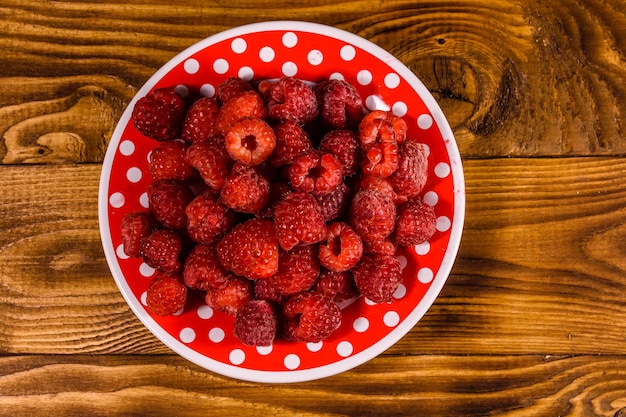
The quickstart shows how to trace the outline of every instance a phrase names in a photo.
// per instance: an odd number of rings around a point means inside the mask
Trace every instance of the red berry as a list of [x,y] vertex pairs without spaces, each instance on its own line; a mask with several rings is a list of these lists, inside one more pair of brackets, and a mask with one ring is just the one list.
[[284,332],[287,339],[299,342],[318,342],[327,339],[339,326],[341,322],[341,312],[338,306],[331,300],[325,297],[321,293],[315,292],[306,292],[292,296],[283,307],[283,314],[285,318],[284,327]]
[[394,229],[395,225],[396,209],[392,200],[388,197],[382,194],[372,190],[362,190],[357,193],[353,199],[350,207],[349,220],[350,224],[366,243],[371,243],[383,240],[389,236]]
[[224,104],[232,98],[236,97],[241,93],[245,91],[249,91],[253,90],[252,85],[248,82],[238,77],[233,76],[226,79],[219,84],[216,89],[216,96],[220,103]]
[[268,203],[270,194],[270,182],[253,168],[239,163],[235,163],[231,171],[230,175],[226,178],[220,194],[220,200],[228,207],[236,211],[246,213],[257,213]]
[[179,260],[179,255],[181,251],[181,239],[178,233],[167,229],[159,229],[154,231],[143,240],[140,249],[140,256],[147,265],[162,272],[178,272],[181,268],[181,264]]
[[379,254],[368,254],[363,256],[361,260],[352,271],[355,283],[361,294],[373,302],[380,303],[392,301],[394,293],[402,281],[400,264],[397,258],[393,255]]
[[163,316],[169,315],[175,313],[183,308],[185,304],[187,296],[187,287],[181,283],[181,278],[177,275],[158,272],[150,283],[146,293],[146,305],[149,310],[156,315]]
[[221,108],[218,116],[217,125],[218,132],[225,135],[235,123],[244,118],[255,118],[264,119],[267,115],[267,110],[260,96],[255,91],[245,91],[226,101]]
[[225,138],[225,146],[231,158],[246,165],[258,165],[267,160],[272,153],[276,145],[276,137],[272,128],[265,122],[258,118],[244,118],[233,124],[227,132]]
[[363,116],[364,109],[362,100],[358,92],[354,86],[343,80],[333,79],[320,83],[316,88],[316,92],[320,108],[320,113],[323,124],[333,129],[345,129],[357,126]]
[[185,285],[190,288],[205,291],[211,288],[222,288],[228,284],[232,274],[224,269],[221,265],[218,258],[215,246],[208,244],[200,244],[195,246],[184,262],[183,277]]
[[399,162],[398,153],[398,146],[396,142],[382,142],[371,145],[365,153],[360,165],[364,175],[386,178],[393,174],[396,170]]
[[223,204],[217,201],[216,197],[208,191],[196,197],[187,205],[185,210],[187,218],[187,229],[189,236],[194,242],[201,243],[212,243],[216,242],[224,236],[226,232],[230,230],[235,222],[235,215],[232,210],[227,207]]
[[354,175],[357,171],[359,159],[359,148],[358,137],[353,131],[347,130],[332,130],[323,137],[319,145],[319,150],[325,153],[329,153],[335,156],[342,165],[342,176],[348,176]]
[[333,155],[328,153],[323,154],[313,151],[297,158],[294,163],[289,166],[288,175],[293,188],[297,190],[311,193],[322,194],[330,193],[336,189],[342,181],[342,165]]
[[238,275],[251,279],[266,278],[274,274],[278,271],[279,256],[278,243],[273,223],[268,220],[254,218],[237,225],[227,233],[217,246],[218,255],[222,266]]
[[359,125],[359,139],[362,147],[367,150],[373,143],[388,142],[393,142],[400,143],[404,141],[406,136],[407,128],[406,122],[399,117],[395,116],[392,112],[380,110],[374,110],[366,115],[361,121]]
[[424,242],[431,238],[436,230],[436,216],[433,208],[419,199],[415,199],[404,204],[398,207],[395,234],[395,240],[399,245],[406,246],[413,246]]
[[187,204],[193,199],[193,195],[188,187],[176,181],[170,180],[160,180],[152,183],[148,190],[149,204],[150,210],[156,220],[163,226],[170,229],[176,230],[184,228],[187,223],[187,217],[185,211]]
[[315,285],[315,291],[319,292],[326,297],[338,303],[352,299],[358,295],[358,291],[355,286],[351,271],[344,271],[338,272],[322,269],[319,277]]
[[316,193],[314,196],[319,205],[323,217],[326,222],[334,220],[344,216],[347,212],[350,202],[350,195],[351,191],[349,187],[342,182],[332,192],[324,194]]
[[231,275],[226,285],[220,288],[208,288],[205,295],[205,301],[207,305],[216,310],[226,314],[234,316],[237,312],[244,304],[252,299],[252,283],[248,279],[235,275]]
[[298,123],[288,119],[287,121],[280,123],[274,128],[276,136],[276,146],[269,160],[272,166],[278,167],[292,163],[300,156],[305,154],[314,148],[312,143],[304,129]]
[[132,117],[133,123],[139,132],[148,137],[160,141],[164,141],[174,139],[178,134],[185,109],[185,103],[181,96],[172,88],[161,88],[155,90],[138,100],[133,108]]
[[319,206],[311,194],[300,192],[293,192],[285,197],[282,201],[278,203],[274,209],[274,224],[276,228],[276,234],[282,248],[287,251],[299,244],[312,244],[321,241],[326,235],[326,225]]
[[295,191],[293,189],[288,183],[281,181],[275,181],[270,184],[270,193],[268,202],[259,215],[264,218],[273,218],[273,212],[276,205],[281,201],[288,195]]
[[268,346],[272,345],[278,330],[278,316],[271,304],[263,300],[250,300],[238,309],[235,317],[234,330],[234,334],[244,345],[253,346]]
[[218,103],[214,98],[202,97],[194,102],[187,111],[182,125],[181,134],[182,139],[189,143],[194,143],[200,141],[206,140],[219,133],[216,126],[219,109]]
[[366,176],[361,181],[359,185],[361,190],[371,190],[376,191],[388,197],[393,201],[396,206],[403,203],[407,201],[407,197],[397,194],[389,178],[382,178],[378,177]]
[[428,159],[426,148],[424,145],[411,140],[408,140],[399,145],[398,154],[398,167],[394,173],[388,178],[397,194],[410,198],[418,196],[423,189],[427,181]]
[[124,251],[127,256],[135,258],[140,256],[140,249],[142,241],[151,233],[154,227],[154,221],[148,212],[129,212],[122,219],[120,227],[121,229],[121,238],[123,245]]
[[190,178],[193,174],[193,170],[189,164],[186,157],[187,147],[182,141],[176,140],[172,140],[163,142],[156,148],[150,152],[149,165],[149,169],[153,180],[169,179],[173,180],[184,181]]
[[348,270],[355,266],[360,259],[363,253],[363,245],[360,237],[348,224],[341,222],[337,222],[327,225],[327,234],[324,240],[319,244],[319,258],[321,265],[330,270],[338,272]]
[[320,264],[318,260],[318,253],[315,245],[309,245],[305,246],[298,246],[287,252],[282,252],[279,259],[279,268],[277,273],[267,279],[280,294],[287,295],[291,295],[308,290],[312,287],[320,273]]
[[283,77],[270,87],[267,107],[269,116],[276,120],[283,121],[290,120],[301,124],[311,122],[317,117],[318,111],[318,107],[316,95],[310,87],[302,81],[293,77]]
[[254,299],[265,300],[277,304],[282,305],[290,297],[281,293],[275,284],[272,280],[268,278],[269,279],[258,279],[254,281]]
[[364,253],[371,254],[379,254],[394,255],[397,249],[396,245],[388,238],[372,242],[363,242]]
[[214,190],[219,190],[223,185],[224,180],[229,173],[233,162],[229,156],[223,143],[215,140],[204,141],[196,142],[189,147],[186,155],[188,162],[193,168],[197,169],[201,177],[206,184]]

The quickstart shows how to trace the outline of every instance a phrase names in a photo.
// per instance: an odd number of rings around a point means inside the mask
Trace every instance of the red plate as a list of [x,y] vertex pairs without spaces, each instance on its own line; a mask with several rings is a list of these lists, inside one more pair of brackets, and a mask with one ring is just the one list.
[[[362,364],[385,350],[411,330],[432,304],[446,281],[459,246],[463,224],[465,203],[463,174],[460,156],[450,127],[433,97],[413,73],[393,56],[377,46],[353,34],[327,26],[303,22],[277,21],[242,26],[212,36],[188,48],[163,66],[139,91],[121,118],[110,142],[103,165],[99,195],[100,228],[105,254],[114,278],[128,304],[140,320],[164,343],[180,355],[209,370],[238,379],[262,382],[292,382],[316,379],[336,374]],[[437,231],[429,242],[396,253],[403,267],[403,282],[391,303],[374,304],[362,297],[344,307],[341,327],[325,342],[310,344],[277,341],[269,349],[243,346],[232,334],[233,319],[206,306],[201,299],[191,299],[180,314],[168,317],[153,316],[145,307],[145,292],[154,271],[140,260],[126,257],[122,248],[119,227],[122,218],[127,212],[147,209],[147,188],[150,182],[148,154],[158,143],[139,134],[129,120],[136,100],[155,88],[173,86],[183,95],[214,95],[216,86],[229,76],[238,76],[248,80],[276,79],[284,75],[292,76],[314,83],[331,78],[342,78],[356,86],[369,110],[379,109],[390,110],[407,122],[409,135],[429,147],[429,179],[422,197],[437,213]]]

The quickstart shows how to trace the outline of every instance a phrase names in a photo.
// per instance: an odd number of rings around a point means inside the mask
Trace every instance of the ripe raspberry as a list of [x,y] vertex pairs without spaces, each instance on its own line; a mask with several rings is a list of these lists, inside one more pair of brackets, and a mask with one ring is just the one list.
[[194,242],[201,243],[215,243],[224,236],[226,232],[232,228],[235,222],[235,216],[234,212],[223,204],[217,201],[216,197],[208,190],[193,199],[186,207],[185,211],[187,219],[187,231],[189,236]]
[[289,120],[280,123],[274,128],[276,136],[276,146],[272,154],[269,159],[270,164],[275,167],[291,164],[300,156],[305,154],[314,148],[312,143],[304,129],[296,122]]
[[253,282],[254,286],[254,299],[265,300],[274,303],[274,304],[283,305],[289,297],[289,296],[282,294],[278,289],[275,284],[272,280],[268,278],[269,279],[258,279]]
[[407,127],[406,122],[399,117],[395,116],[392,112],[380,110],[374,110],[366,115],[361,121],[359,125],[359,138],[362,146],[366,149],[371,145],[378,142],[392,142],[400,143],[404,141],[406,137]]
[[351,191],[349,187],[342,182],[332,192],[325,194],[316,193],[314,196],[319,205],[323,217],[326,222],[331,221],[344,216],[347,212],[350,202],[350,195]]
[[326,194],[332,192],[338,187],[342,180],[342,164],[331,154],[327,153],[321,154],[315,151],[312,151],[297,158],[294,163],[289,166],[288,171],[288,175],[292,186],[295,190],[319,194]]
[[347,130],[332,130],[323,137],[319,145],[319,150],[325,153],[329,153],[335,156],[342,165],[342,176],[351,176],[355,174],[358,168],[359,156],[359,144],[357,135],[353,131]]
[[225,180],[220,195],[220,200],[228,207],[236,211],[246,213],[257,213],[268,203],[270,194],[270,184],[268,180],[256,172],[252,167],[238,163],[235,163],[229,175]]
[[180,181],[184,181],[190,178],[193,174],[193,170],[190,166],[186,158],[187,147],[182,141],[176,140],[172,140],[163,142],[156,148],[150,152],[149,165],[149,170],[153,180],[170,179]]
[[423,189],[426,183],[428,174],[428,158],[425,146],[412,140],[408,140],[399,145],[398,156],[399,156],[398,167],[394,173],[388,178],[398,194],[410,198],[415,197],[419,195]]
[[180,271],[181,265],[179,258],[182,245],[180,236],[177,232],[166,229],[159,229],[154,231],[143,240],[140,249],[140,256],[145,263],[149,266],[160,271],[172,273]]
[[190,166],[197,169],[202,179],[208,186],[214,190],[219,190],[223,185],[224,180],[229,173],[233,162],[229,156],[223,143],[220,143],[216,140],[202,141],[196,142],[187,149],[187,159]]
[[185,227],[187,222],[187,217],[185,213],[185,208],[189,202],[193,199],[193,195],[188,187],[176,181],[170,180],[160,180],[152,183],[148,190],[149,204],[150,210],[154,217],[163,227],[175,230],[181,229]]
[[364,253],[369,254],[379,254],[394,255],[397,249],[396,245],[388,238],[384,239],[373,242],[363,242]]
[[287,301],[283,307],[283,314],[285,318],[284,327],[285,339],[300,342],[318,342],[327,339],[339,326],[341,322],[341,312],[338,306],[331,300],[325,297],[321,293],[315,292],[305,292],[293,296]]
[[273,218],[273,212],[276,205],[281,201],[288,195],[294,192],[293,188],[285,182],[281,181],[275,181],[270,184],[270,190],[269,201],[261,211],[259,215],[260,217],[269,219]]
[[224,103],[220,110],[217,121],[217,126],[218,132],[225,135],[236,122],[244,118],[254,118],[265,119],[267,116],[267,110],[260,96],[255,91],[244,91]]
[[220,264],[215,246],[210,244],[200,244],[195,246],[185,261],[183,271],[183,277],[185,285],[190,288],[205,291],[211,288],[222,288],[228,284],[232,274],[224,269]]
[[398,207],[397,214],[395,236],[395,240],[399,245],[406,246],[413,246],[424,242],[431,238],[436,230],[436,216],[433,208],[419,199],[415,199],[404,204]]
[[387,238],[391,233],[395,226],[396,209],[392,200],[388,197],[382,194],[372,190],[363,190],[358,192],[353,199],[350,207],[349,218],[350,224],[366,243],[376,242]]
[[299,244],[312,244],[321,241],[326,235],[326,225],[321,212],[319,206],[311,194],[300,192],[293,192],[285,197],[282,201],[277,204],[274,210],[274,223],[276,230],[276,234],[282,248],[287,251]]
[[269,116],[275,120],[283,121],[290,120],[300,124],[311,122],[317,117],[318,111],[318,105],[316,96],[312,89],[302,81],[296,78],[284,76],[270,87],[267,107]]
[[265,161],[272,153],[276,145],[276,137],[272,128],[265,122],[258,118],[244,118],[233,124],[226,134],[225,139],[225,146],[231,158],[246,165],[258,165]]
[[219,84],[216,89],[216,96],[220,103],[224,104],[232,98],[238,95],[243,92],[253,90],[252,85],[248,82],[238,77],[233,76],[226,79]]
[[160,141],[162,141],[174,139],[178,134],[185,109],[185,103],[181,96],[172,88],[158,88],[138,100],[133,108],[132,117],[133,123],[139,132],[148,137]]
[[382,303],[392,301],[394,293],[400,284],[402,280],[400,263],[396,257],[392,255],[378,254],[368,254],[363,256],[361,260],[352,271],[355,283],[361,294],[366,297],[371,301],[377,303]]
[[146,293],[146,306],[152,313],[161,316],[166,316],[175,313],[185,306],[187,295],[187,287],[181,283],[181,279],[178,275],[158,272],[150,283]]
[[341,222],[335,222],[327,225],[327,234],[324,240],[319,244],[319,260],[322,266],[333,271],[339,272],[348,270],[355,266],[360,259],[363,253],[363,245],[360,237],[348,224]]
[[351,271],[346,271],[338,272],[322,269],[319,277],[315,285],[315,290],[330,299],[338,303],[352,299],[358,295],[358,291],[355,286]]
[[154,221],[148,212],[132,212],[126,214],[123,218],[120,225],[121,231],[121,238],[125,254],[130,257],[136,258],[140,256],[140,249],[142,241],[151,233],[154,227]]
[[251,279],[266,278],[278,272],[279,254],[278,243],[273,223],[268,220],[254,218],[237,225],[227,233],[217,246],[218,255],[222,266],[238,275]]
[[272,345],[278,330],[278,316],[271,304],[263,300],[250,300],[243,305],[236,313],[234,327],[234,334],[244,345],[253,346],[268,346]]
[[397,194],[389,178],[385,178],[366,176],[360,182],[359,186],[361,190],[371,190],[376,191],[390,198],[394,203],[397,206],[407,201],[407,197]]
[[234,275],[230,275],[230,278],[225,286],[218,288],[209,288],[205,295],[205,301],[207,305],[216,310],[226,314],[234,316],[237,312],[244,304],[252,299],[252,283],[248,279]]
[[279,268],[277,273],[267,279],[282,295],[291,295],[305,291],[312,287],[320,273],[320,264],[318,260],[318,252],[315,245],[308,245],[306,246],[297,246],[287,252],[282,252],[279,259]]
[[364,111],[362,99],[354,86],[343,80],[333,79],[318,84],[315,91],[318,98],[320,109],[320,113],[323,124],[333,129],[348,129],[357,126],[363,116]]
[[189,143],[193,143],[209,139],[213,136],[218,134],[217,125],[217,119],[219,112],[219,106],[215,99],[206,97],[202,97],[194,102],[187,111],[182,125],[181,134],[182,139]]
[[386,178],[393,174],[397,169],[399,160],[398,155],[398,146],[396,142],[384,142],[373,144],[365,153],[365,155],[361,162],[361,168],[365,176],[372,176]]

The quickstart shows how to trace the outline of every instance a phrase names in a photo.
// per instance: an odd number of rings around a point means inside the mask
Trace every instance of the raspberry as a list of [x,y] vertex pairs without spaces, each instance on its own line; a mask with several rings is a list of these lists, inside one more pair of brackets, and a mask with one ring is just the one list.
[[217,121],[217,126],[218,132],[225,135],[236,122],[242,119],[251,117],[263,119],[267,117],[267,110],[260,96],[255,91],[246,91],[237,95],[224,103],[220,110]]
[[146,293],[146,307],[153,313],[160,316],[166,316],[175,313],[185,306],[187,295],[187,287],[181,281],[179,275],[158,272],[150,283]]
[[224,236],[226,232],[230,230],[235,222],[235,216],[234,212],[216,199],[210,191],[206,191],[193,199],[186,207],[185,211],[187,219],[187,231],[189,236],[194,242],[201,243],[212,243],[216,242]]
[[391,112],[380,110],[374,110],[365,116],[361,121],[359,125],[359,138],[362,146],[366,149],[373,144],[379,142],[393,142],[400,143],[404,141],[406,137],[407,127],[406,122],[402,119],[396,116]]
[[193,143],[209,139],[213,136],[218,134],[216,123],[219,112],[219,107],[216,100],[208,97],[202,97],[194,102],[187,111],[183,122],[180,137],[188,143]]
[[342,180],[342,165],[332,154],[326,153],[323,154],[313,151],[297,158],[294,163],[289,166],[288,175],[293,188],[300,191],[324,194],[329,193],[335,190]]
[[358,92],[353,85],[343,80],[333,79],[318,84],[315,91],[318,98],[321,118],[324,125],[328,126],[332,129],[348,129],[357,126],[364,114],[363,102]]
[[223,81],[217,86],[216,91],[216,96],[220,103],[224,104],[231,99],[243,92],[253,90],[252,85],[248,82],[238,77],[232,76]]
[[379,254],[394,255],[397,249],[396,245],[388,238],[384,239],[373,242],[363,242],[364,249],[364,253],[371,254]]
[[436,216],[433,208],[420,199],[416,199],[403,204],[398,207],[395,234],[395,240],[399,245],[406,246],[413,246],[424,242],[431,238],[436,230]]
[[385,195],[391,199],[396,206],[403,203],[407,201],[407,197],[397,194],[389,178],[384,178],[367,176],[362,179],[359,185],[361,190],[373,190]]
[[425,146],[411,140],[408,140],[399,145],[398,156],[399,156],[398,167],[394,173],[388,178],[398,194],[409,198],[418,196],[423,189],[427,181],[428,161],[427,151]]
[[220,288],[208,288],[205,295],[205,301],[207,305],[216,310],[226,314],[234,316],[237,312],[244,304],[252,299],[252,283],[248,279],[235,275],[231,275],[226,285]]
[[224,180],[229,173],[233,162],[229,156],[224,145],[214,140],[195,142],[187,150],[187,158],[189,165],[198,170],[199,173],[204,182],[211,188],[218,191],[223,185]]
[[174,139],[178,134],[185,109],[185,104],[181,96],[172,88],[158,88],[138,100],[133,108],[132,117],[133,123],[139,132],[148,137],[160,141],[164,141]]
[[296,246],[290,251],[281,253],[279,260],[279,268],[277,273],[267,279],[277,289],[280,294],[287,295],[291,295],[308,290],[312,287],[320,273],[320,264],[318,260],[318,252],[315,245],[308,245],[306,246]]
[[397,258],[393,255],[381,254],[369,254],[363,256],[361,260],[352,271],[355,283],[360,293],[371,301],[377,303],[382,303],[392,301],[394,293],[402,281],[400,264]]
[[163,227],[175,230],[181,229],[185,227],[187,222],[187,217],[185,212],[185,208],[189,202],[194,198],[189,188],[176,181],[170,180],[160,180],[152,183],[148,190],[149,204],[150,210],[154,217]]
[[366,243],[376,242],[387,238],[391,233],[395,226],[396,209],[392,200],[388,197],[382,194],[372,190],[362,190],[357,193],[353,199],[350,207],[349,218],[350,224]]
[[265,122],[258,118],[244,118],[235,123],[227,132],[225,138],[225,145],[229,154],[233,159],[246,165],[258,165],[265,161],[272,153],[276,145],[276,138],[273,129]]
[[350,201],[350,188],[342,182],[336,189],[329,193],[323,194],[316,193],[314,196],[319,205],[323,217],[326,222],[331,221],[344,216],[346,214]]
[[359,153],[359,148],[358,137],[353,131],[347,130],[334,130],[327,133],[322,139],[319,145],[319,150],[323,152],[332,154],[337,158],[342,165],[342,175],[347,176],[355,175],[358,167]]
[[251,279],[266,278],[278,272],[279,254],[278,243],[273,223],[268,220],[254,218],[237,225],[227,233],[217,246],[218,255],[222,266],[238,275]]
[[150,152],[149,165],[149,170],[153,180],[169,179],[173,180],[182,181],[189,179],[192,175],[193,171],[188,162],[186,156],[187,147],[182,141],[176,140],[172,140],[163,142],[156,148]]
[[282,201],[278,203],[274,209],[274,223],[276,230],[276,234],[282,248],[287,251],[299,244],[312,244],[321,241],[326,235],[326,225],[319,207],[313,196],[307,193],[299,192],[293,192],[285,197]]
[[372,176],[386,178],[393,174],[396,170],[398,166],[398,146],[396,142],[383,142],[374,144],[365,152],[365,156],[361,162],[361,168],[365,176]]
[[268,115],[275,120],[283,121],[290,120],[300,124],[311,122],[317,117],[318,111],[318,105],[316,96],[312,89],[302,81],[293,77],[283,77],[270,87],[269,91],[267,109],[268,107]]
[[261,211],[260,216],[264,218],[273,218],[273,212],[276,205],[281,201],[288,195],[294,192],[293,188],[286,183],[281,181],[275,181],[270,184],[270,191],[269,200],[265,207]]
[[269,200],[270,190],[270,184],[268,180],[258,173],[251,167],[236,162],[231,171],[230,175],[226,178],[220,194],[220,199],[225,205],[238,212],[251,213],[257,213],[266,205]]
[[289,296],[282,294],[277,287],[274,282],[270,279],[258,279],[254,281],[254,299],[265,300],[277,304],[281,305],[285,303]]
[[312,143],[307,134],[299,124],[288,119],[287,121],[280,123],[274,128],[276,136],[276,146],[272,154],[269,159],[270,164],[275,167],[286,165],[293,163],[299,156],[303,155],[313,149]]
[[352,299],[358,295],[358,291],[355,286],[351,271],[344,271],[338,272],[322,269],[319,277],[315,285],[315,291],[336,302],[342,302]]
[[154,227],[154,222],[149,213],[143,212],[130,212],[125,215],[122,220],[120,225],[121,231],[121,238],[125,254],[130,257],[136,258],[140,256],[140,249],[142,241],[151,233]]
[[140,256],[147,265],[162,272],[178,272],[181,268],[181,264],[179,260],[179,256],[182,244],[179,234],[173,231],[166,229],[158,229],[154,231],[143,240],[140,249]]
[[215,246],[208,244],[200,244],[195,246],[185,261],[183,271],[184,284],[190,288],[205,291],[211,288],[221,288],[227,285],[232,274],[224,269],[221,265],[218,258]]
[[278,326],[278,317],[271,304],[263,300],[250,300],[243,305],[236,313],[234,327],[234,334],[244,345],[253,346],[271,346],[277,334]]
[[318,342],[326,339],[339,327],[341,320],[341,312],[338,306],[331,300],[316,292],[305,292],[293,296],[287,301],[283,307],[283,314],[285,318],[284,327],[285,337],[289,340],[300,342]]
[[333,271],[339,272],[348,270],[355,266],[360,259],[363,253],[363,246],[362,241],[358,234],[349,226],[345,223],[341,222],[335,222],[327,225],[327,234],[324,240],[319,244],[319,260],[322,266]]

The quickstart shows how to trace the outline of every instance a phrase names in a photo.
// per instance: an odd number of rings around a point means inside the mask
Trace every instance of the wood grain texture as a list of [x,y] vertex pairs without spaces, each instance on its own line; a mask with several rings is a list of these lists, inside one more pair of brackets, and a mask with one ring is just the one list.
[[[467,160],[465,166],[467,193],[467,217],[459,257],[439,298],[421,322],[389,350],[388,354],[464,353],[499,354],[623,354],[626,334],[626,306],[622,299],[626,289],[625,256],[626,158],[596,158]],[[43,166],[1,166],[0,186],[3,191],[0,209],[0,352],[14,353],[169,353],[168,349],[147,332],[126,306],[107,268],[100,245],[97,218],[97,187],[101,167],[94,165],[57,166],[53,169]]]
[[217,376],[178,357],[166,356],[21,356],[0,358],[0,413],[17,417],[38,415],[44,408],[49,415],[78,416],[174,416],[182,417],[204,415],[235,416],[416,416],[596,416],[619,417],[620,412],[626,411],[626,363],[624,358],[609,356],[553,357],[536,355],[522,356],[432,356],[380,357],[351,371],[322,380],[304,383],[279,385],[247,383]]
[[626,37],[622,29],[626,23],[626,12],[620,0],[569,0],[557,2],[486,1],[464,1],[414,2],[405,0],[329,2],[246,1],[229,4],[217,1],[189,1],[173,4],[165,1],[49,2],[4,0],[0,6],[0,52],[4,58],[0,73],[0,161],[5,164],[67,161],[84,162],[100,161],[117,119],[139,87],[162,65],[180,51],[207,36],[237,25],[266,20],[291,19],[325,23],[356,33],[390,51],[418,75],[438,99],[454,130],[464,157],[575,155],[621,155],[626,151],[626,142],[622,140],[626,107]]

